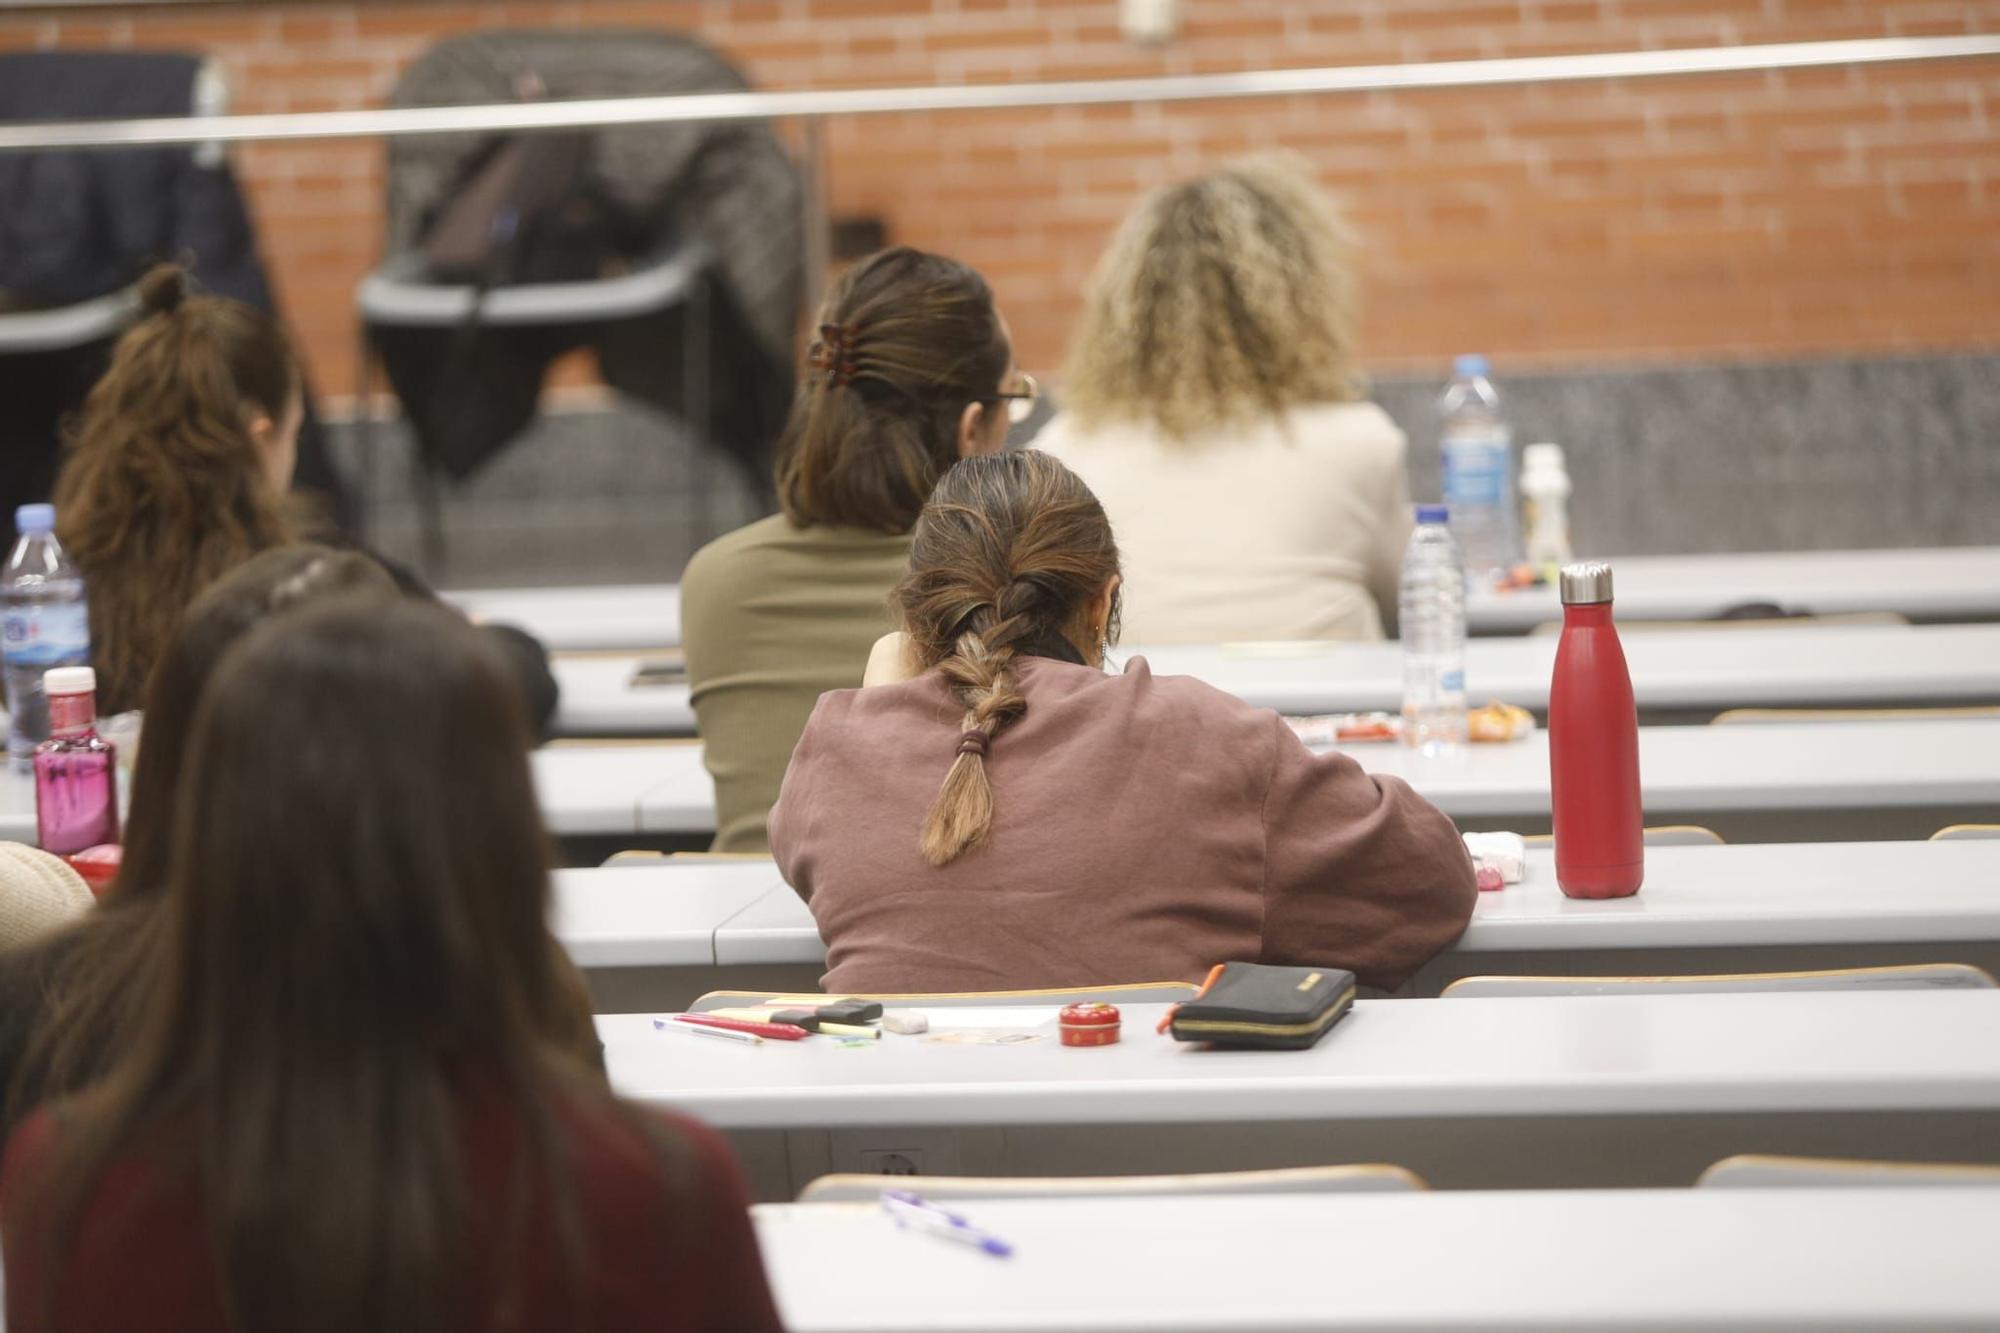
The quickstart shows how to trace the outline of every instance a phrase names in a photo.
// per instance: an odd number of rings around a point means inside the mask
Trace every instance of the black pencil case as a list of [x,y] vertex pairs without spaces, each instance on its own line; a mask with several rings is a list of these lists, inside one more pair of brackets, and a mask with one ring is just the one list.
[[1312,1047],[1350,1009],[1356,993],[1356,978],[1351,972],[1339,969],[1227,963],[1198,997],[1177,1007],[1170,1021],[1170,1032],[1176,1040],[1273,1049],[1302,1049]]

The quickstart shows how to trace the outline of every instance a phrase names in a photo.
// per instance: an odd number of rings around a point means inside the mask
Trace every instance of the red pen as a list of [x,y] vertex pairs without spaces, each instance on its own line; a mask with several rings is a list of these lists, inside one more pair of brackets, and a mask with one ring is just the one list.
[[738,1031],[776,1040],[800,1040],[809,1035],[805,1029],[789,1025],[724,1018],[706,1014],[684,1013],[677,1016],[674,1021],[694,1025]]

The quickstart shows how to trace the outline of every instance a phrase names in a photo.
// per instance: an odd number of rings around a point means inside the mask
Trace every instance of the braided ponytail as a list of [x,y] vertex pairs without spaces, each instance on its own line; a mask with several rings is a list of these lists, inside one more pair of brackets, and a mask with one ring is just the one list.
[[1081,658],[1090,604],[1119,573],[1117,551],[1103,510],[1081,481],[1050,455],[1026,451],[961,461],[944,475],[916,523],[908,571],[892,596],[923,667],[936,667],[964,711],[954,757],[921,831],[920,850],[927,861],[940,867],[987,844],[993,820],[993,795],[987,768],[992,743],[1028,709],[1016,674],[1016,658],[1025,651]]

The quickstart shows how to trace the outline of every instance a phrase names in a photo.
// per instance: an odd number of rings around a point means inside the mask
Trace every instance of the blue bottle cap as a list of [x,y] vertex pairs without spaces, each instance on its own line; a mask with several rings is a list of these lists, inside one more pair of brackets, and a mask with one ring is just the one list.
[[1448,506],[1441,504],[1420,504],[1415,507],[1416,522],[1421,525],[1448,525],[1449,517]]
[[1456,357],[1454,363],[1454,373],[1459,378],[1484,377],[1490,375],[1490,367],[1487,358],[1482,354],[1463,354]]
[[45,503],[19,505],[16,512],[16,523],[18,531],[25,535],[45,535],[53,531],[55,520],[55,510],[53,505]]

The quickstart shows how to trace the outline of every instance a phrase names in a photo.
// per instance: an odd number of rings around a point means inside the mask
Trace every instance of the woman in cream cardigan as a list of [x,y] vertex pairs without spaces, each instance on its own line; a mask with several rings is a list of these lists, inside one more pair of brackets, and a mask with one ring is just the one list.
[[1070,466],[1101,499],[1117,534],[1128,578],[1124,614],[1127,640],[1138,644],[1300,639],[1378,639],[1393,631],[1400,560],[1411,528],[1404,435],[1380,408],[1363,400],[1354,358],[1355,285],[1341,223],[1304,170],[1288,158],[1259,158],[1154,193],[1124,223],[1094,276],[1063,384],[1066,409],[1033,442]]

